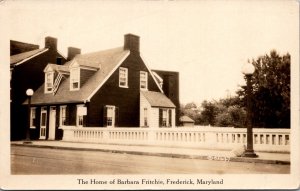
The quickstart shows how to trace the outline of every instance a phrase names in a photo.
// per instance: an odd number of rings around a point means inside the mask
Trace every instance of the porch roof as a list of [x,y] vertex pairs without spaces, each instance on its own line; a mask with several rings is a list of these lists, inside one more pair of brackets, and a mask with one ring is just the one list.
[[148,91],[141,91],[141,94],[145,97],[152,107],[161,107],[174,108],[176,107],[173,103],[167,96],[160,92]]

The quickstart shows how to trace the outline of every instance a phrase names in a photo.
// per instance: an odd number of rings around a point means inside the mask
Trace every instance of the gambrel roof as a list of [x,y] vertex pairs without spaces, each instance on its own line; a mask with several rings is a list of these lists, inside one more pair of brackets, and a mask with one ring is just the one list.
[[44,84],[35,92],[31,99],[31,103],[36,105],[40,104],[63,103],[72,103],[85,102],[90,100],[90,99],[100,88],[112,74],[122,63],[126,59],[131,52],[128,50],[124,50],[123,47],[116,48],[92,53],[78,55],[72,60],[68,62],[63,65],[64,67],[68,67],[74,63],[80,66],[84,66],[97,69],[93,75],[81,86],[79,91],[70,91],[70,79],[69,75],[64,81],[63,80],[54,96],[52,93],[46,94],[44,92]]

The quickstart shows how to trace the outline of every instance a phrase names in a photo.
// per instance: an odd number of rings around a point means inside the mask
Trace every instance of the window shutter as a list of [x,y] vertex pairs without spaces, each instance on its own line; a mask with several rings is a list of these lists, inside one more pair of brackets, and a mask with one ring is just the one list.
[[169,125],[171,128],[172,124],[172,110],[170,109],[168,110],[169,118]]
[[162,116],[163,118],[162,114],[163,110],[161,109],[159,109],[159,127],[162,127]]
[[119,125],[119,108],[117,107],[115,107],[115,127],[118,127]]
[[103,126],[106,127],[107,125],[107,108],[108,107],[104,106],[103,111]]

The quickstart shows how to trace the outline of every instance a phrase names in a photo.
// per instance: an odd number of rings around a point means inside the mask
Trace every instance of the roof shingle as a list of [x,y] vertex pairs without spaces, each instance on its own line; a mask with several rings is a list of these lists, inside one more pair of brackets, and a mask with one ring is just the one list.
[[180,116],[180,120],[179,118],[180,122],[189,122],[194,123],[195,121],[189,117],[187,116],[182,116],[181,118]]
[[148,91],[141,91],[142,95],[147,99],[151,106],[156,107],[161,107],[174,108],[176,107],[173,103],[167,96],[160,92]]
[[[77,55],[74,59],[80,65],[88,66],[87,65],[89,62],[89,66],[99,68],[99,62],[101,65],[101,69],[97,70],[81,87],[79,91],[70,91],[70,79],[69,75],[64,81],[62,81],[55,95],[51,94],[44,94],[44,85],[41,86],[34,94],[31,99],[31,103],[36,105],[41,104],[64,103],[72,103],[88,101],[87,100],[91,94],[92,95],[93,91],[100,87],[98,86],[104,81],[123,59],[125,59],[129,54],[129,50],[123,50],[123,46],[118,48],[86,54],[81,55]],[[71,61],[62,65],[65,67],[69,66]],[[28,102],[24,102],[25,105]]]
[[11,56],[10,57],[10,64],[12,65],[16,64],[21,61],[23,60],[31,57],[48,49],[43,48],[45,49],[38,49],[22,53]]

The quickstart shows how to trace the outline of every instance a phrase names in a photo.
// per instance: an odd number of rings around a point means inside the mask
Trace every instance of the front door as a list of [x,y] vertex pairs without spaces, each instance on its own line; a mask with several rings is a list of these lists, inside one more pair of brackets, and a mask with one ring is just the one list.
[[46,132],[47,116],[47,111],[45,107],[43,108],[41,108],[41,112],[40,123],[40,135],[39,139],[46,139]]
[[48,139],[51,140],[55,140],[55,132],[56,124],[55,126],[56,122],[56,107],[50,107],[49,125],[49,135]]

